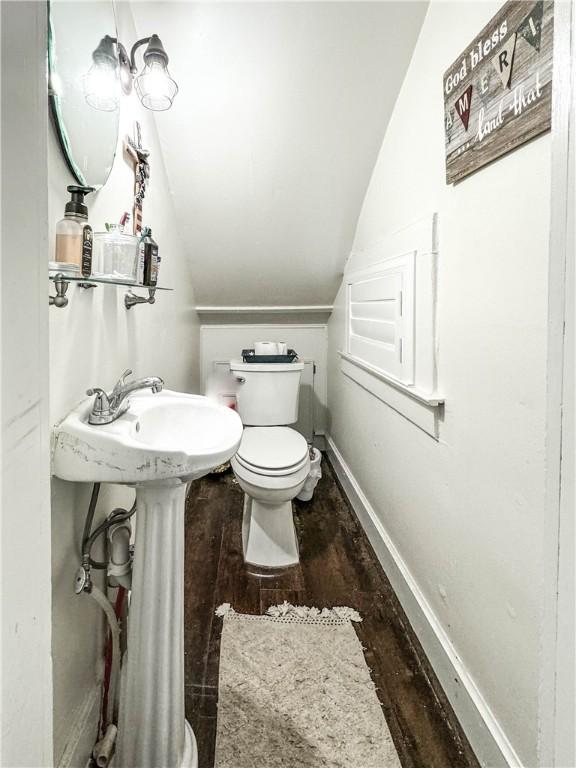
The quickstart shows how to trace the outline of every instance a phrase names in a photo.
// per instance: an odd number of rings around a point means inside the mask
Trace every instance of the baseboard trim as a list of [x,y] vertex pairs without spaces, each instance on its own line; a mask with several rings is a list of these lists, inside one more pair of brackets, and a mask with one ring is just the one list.
[[101,683],[97,683],[86,695],[76,711],[64,752],[56,768],[87,768],[92,750],[96,740],[100,706],[101,688]]
[[432,609],[395,546],[330,435],[326,435],[327,453],[338,478],[381,563],[441,685],[479,761],[484,768],[522,768],[523,764],[457,653]]
[[255,314],[259,313],[290,314],[317,313],[331,313],[334,305],[286,305],[264,306],[260,305],[256,306],[209,306],[205,305],[195,307],[198,314]]

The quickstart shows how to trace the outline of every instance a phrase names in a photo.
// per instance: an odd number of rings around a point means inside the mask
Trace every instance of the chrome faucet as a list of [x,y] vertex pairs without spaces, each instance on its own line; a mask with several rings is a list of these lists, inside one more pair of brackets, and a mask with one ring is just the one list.
[[89,423],[93,425],[109,424],[117,419],[127,411],[129,407],[128,395],[135,391],[150,388],[154,394],[162,391],[164,383],[160,377],[149,377],[126,382],[126,378],[133,373],[128,369],[122,374],[111,393],[107,393],[100,388],[96,387],[87,390],[86,394],[89,396],[96,395],[89,418]]

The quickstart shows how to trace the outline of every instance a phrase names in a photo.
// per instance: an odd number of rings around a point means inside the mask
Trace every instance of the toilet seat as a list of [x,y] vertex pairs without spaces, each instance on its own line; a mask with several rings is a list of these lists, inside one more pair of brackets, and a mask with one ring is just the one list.
[[260,497],[262,493],[275,492],[283,494],[288,493],[291,500],[300,490],[292,494],[292,490],[302,485],[309,474],[310,466],[308,461],[303,464],[300,469],[289,474],[275,475],[267,474],[262,470],[256,471],[239,463],[236,457],[232,457],[231,464],[233,471],[243,490],[254,496]]
[[246,427],[238,451],[234,458],[236,464],[255,474],[270,477],[281,477],[295,474],[308,464],[309,459],[307,442],[301,434],[287,427]]

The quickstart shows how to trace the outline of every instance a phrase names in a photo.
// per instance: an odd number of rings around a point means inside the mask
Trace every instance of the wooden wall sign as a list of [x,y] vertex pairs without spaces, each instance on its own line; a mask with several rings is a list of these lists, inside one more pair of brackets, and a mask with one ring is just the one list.
[[552,0],[529,2],[525,0],[510,0],[444,74],[444,99],[446,174],[447,183],[456,182],[550,128],[551,113],[554,5]]

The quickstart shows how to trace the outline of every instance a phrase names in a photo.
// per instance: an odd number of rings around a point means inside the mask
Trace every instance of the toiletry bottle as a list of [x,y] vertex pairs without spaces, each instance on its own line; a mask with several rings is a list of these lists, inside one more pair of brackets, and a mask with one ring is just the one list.
[[140,236],[138,248],[137,265],[137,271],[136,280],[137,284],[142,285],[144,284],[144,273],[145,251],[145,245],[144,240],[148,233],[148,227],[143,227],[141,231]]
[[138,285],[143,285],[144,279],[144,244],[143,240],[147,233],[147,228],[143,227],[141,231],[140,236],[138,248],[136,281]]
[[130,220],[130,213],[128,212],[124,212],[121,217],[119,223],[118,228],[121,233],[125,232]]
[[94,190],[94,188],[71,185],[66,188],[71,194],[71,200],[65,205],[65,216],[56,224],[56,240],[55,259],[57,268],[69,276],[90,276],[92,264],[92,230],[88,222],[88,209],[84,201],[84,196]]
[[159,258],[158,253],[158,246],[152,237],[152,232],[150,228],[146,229],[140,244],[141,252],[143,252],[144,269],[143,284],[147,286],[157,286]]

